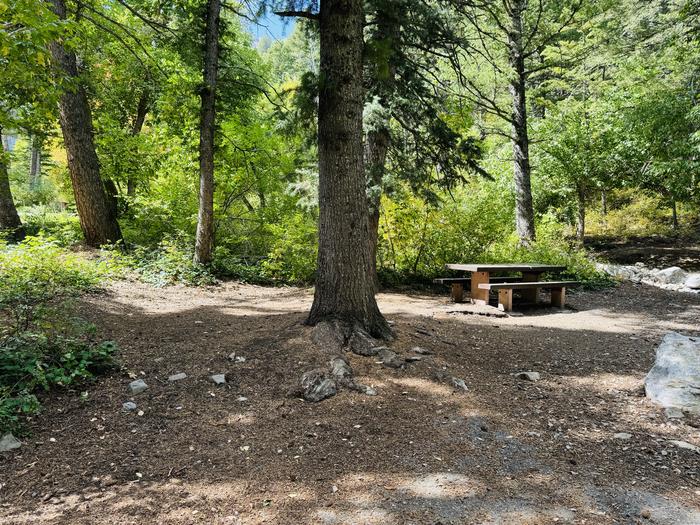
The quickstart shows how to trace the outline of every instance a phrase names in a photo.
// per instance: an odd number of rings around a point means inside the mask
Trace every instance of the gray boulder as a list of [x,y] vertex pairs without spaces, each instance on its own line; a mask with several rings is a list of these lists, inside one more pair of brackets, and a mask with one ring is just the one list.
[[655,278],[665,284],[683,284],[686,280],[688,274],[683,270],[678,267],[674,266],[658,271],[655,276]]
[[302,375],[301,382],[302,395],[305,400],[312,402],[317,402],[337,394],[337,384],[335,380],[326,370],[320,369],[315,369],[307,372]]
[[21,447],[21,442],[14,437],[12,433],[7,433],[0,438],[0,452],[7,452],[11,450],[16,449]]
[[665,335],[657,350],[655,363],[645,379],[645,388],[646,394],[651,400],[665,408],[676,408],[692,414],[700,415],[700,338],[688,337],[671,331]]
[[700,273],[694,273],[688,275],[685,281],[685,287],[692,289],[700,289]]
[[226,375],[224,374],[214,374],[210,376],[210,380],[217,385],[222,385],[226,383]]
[[136,403],[129,401],[125,402],[124,402],[122,406],[124,411],[128,411],[126,412],[132,411],[137,409],[137,407]]

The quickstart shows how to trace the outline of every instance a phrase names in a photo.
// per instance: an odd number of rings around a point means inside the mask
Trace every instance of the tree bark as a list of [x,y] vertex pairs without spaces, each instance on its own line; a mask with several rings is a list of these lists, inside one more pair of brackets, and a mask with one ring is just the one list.
[[577,184],[576,191],[577,189],[577,212],[576,235],[577,239],[582,246],[584,244],[585,232],[585,225],[586,213],[585,204],[586,194],[584,186],[581,184]]
[[306,323],[313,325],[324,320],[337,320],[365,330],[376,337],[389,338],[391,332],[376,303],[372,276],[370,272],[370,243],[362,137],[362,117],[364,98],[362,82],[363,64],[363,0],[323,0],[319,15],[320,31],[320,76],[318,128],[319,172],[319,244],[314,301]]
[[[142,130],[149,107],[149,95],[148,91],[144,91],[141,95],[138,103],[136,116],[133,123],[131,133],[132,137],[138,135]],[[134,197],[136,192],[137,181],[130,173],[127,178],[127,197]]]
[[[53,58],[62,75],[66,76],[72,83],[62,94],[59,101],[60,122],[66,150],[76,206],[86,244],[94,246],[118,241],[123,237],[115,214],[110,206],[100,174],[99,163],[94,144],[92,118],[86,93],[80,79],[75,53],[66,49],[61,41],[55,41],[50,45]],[[61,19],[66,19],[66,6],[64,0],[51,0],[55,14]]]
[[205,37],[203,78],[204,84],[201,90],[200,132],[199,156],[200,172],[199,209],[194,260],[200,264],[210,264],[212,257],[214,230],[214,153],[217,79],[218,73],[220,12],[221,6],[220,0],[208,0]]
[[516,205],[515,209],[516,231],[522,245],[528,245],[535,240],[535,234],[534,213],[531,188],[531,174],[529,154],[528,120],[527,121],[525,59],[523,45],[522,15],[525,8],[524,0],[514,0],[510,16],[511,27],[508,34],[509,62],[512,72],[509,88],[512,100],[512,140]]
[[[6,236],[12,241],[21,241],[25,236],[25,231],[15,206],[10,187],[7,158],[3,140],[0,140],[0,235]],[[0,137],[2,131],[0,128]]]
[[41,171],[41,141],[39,137],[33,134],[30,138],[30,164],[28,181],[30,190],[36,190],[39,186]]

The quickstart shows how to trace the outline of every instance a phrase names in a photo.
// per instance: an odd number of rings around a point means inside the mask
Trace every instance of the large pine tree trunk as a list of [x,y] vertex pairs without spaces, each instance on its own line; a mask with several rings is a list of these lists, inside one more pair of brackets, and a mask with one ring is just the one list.
[[[8,238],[13,241],[21,241],[25,236],[25,231],[15,206],[10,187],[7,159],[4,147],[4,142],[0,141],[0,235]],[[0,136],[2,130],[0,128]]]
[[526,106],[526,80],[523,45],[522,22],[522,16],[524,9],[524,0],[514,0],[511,15],[511,26],[508,38],[509,50],[509,59],[512,75],[509,86],[512,102],[512,139],[516,204],[515,214],[516,222],[516,230],[521,244],[527,245],[535,239],[534,213],[531,189],[531,172],[530,168],[528,126]]
[[376,303],[372,276],[370,272],[370,246],[362,138],[362,116],[364,97],[362,82],[363,20],[363,0],[323,0],[320,10],[320,75],[318,131],[319,167],[319,240],[318,265],[314,300],[307,322],[312,325],[324,320],[336,319],[366,330],[376,337],[389,337],[391,332]]
[[[72,51],[68,51],[59,40],[51,44],[52,55],[57,67],[74,83],[62,93],[59,102],[60,122],[66,150],[76,206],[86,243],[91,246],[95,246],[118,241],[123,237],[115,214],[110,206],[100,174],[99,164],[94,144],[91,112],[85,90],[79,78],[76,56]],[[54,12],[61,19],[66,19],[66,6],[64,0],[52,0]]]
[[211,262],[214,236],[214,214],[213,210],[214,196],[214,157],[216,86],[217,82],[219,47],[220,0],[209,0],[207,6],[207,13],[205,39],[203,76],[204,84],[201,90],[200,135],[199,153],[200,173],[199,208],[194,261],[201,264],[207,264]]
[[41,139],[36,135],[32,135],[30,139],[30,159],[29,177],[28,181],[30,190],[34,190],[39,186],[41,170]]

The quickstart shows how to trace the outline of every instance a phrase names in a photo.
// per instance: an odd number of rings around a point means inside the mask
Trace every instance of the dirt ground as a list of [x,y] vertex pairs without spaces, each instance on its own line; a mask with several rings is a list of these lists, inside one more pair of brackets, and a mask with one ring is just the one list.
[[[435,353],[401,369],[388,369],[369,357],[348,356],[358,381],[376,387],[376,397],[347,391],[314,405],[288,395],[304,371],[323,363],[324,357],[312,344],[303,320],[311,300],[311,290],[227,284],[210,289],[158,288],[124,281],[86,300],[82,313],[97,324],[101,336],[118,341],[124,370],[88,386],[84,397],[78,392],[57,393],[46,399],[44,412],[29,424],[30,433],[21,449],[0,456],[0,522],[4,524],[190,524],[472,524],[619,523],[700,524],[700,454],[669,443],[676,439],[700,446],[698,421],[673,422],[643,396],[643,379],[653,362],[655,348],[666,331],[700,335],[700,296],[629,284],[613,289],[572,293],[566,311],[541,308],[510,317],[479,316],[441,296],[380,294],[380,305],[398,335],[390,348],[407,356],[416,345]],[[143,378],[150,388],[132,397],[126,387],[133,377]],[[523,370],[540,372],[542,380],[528,383],[511,375]],[[208,379],[212,373],[227,373],[228,384],[218,387]],[[444,376],[463,378],[469,390],[456,390]],[[133,399],[138,411],[125,412],[121,405]],[[185,380],[169,382],[168,375],[185,372]],[[232,351],[245,362],[229,361]]]
[[659,236],[656,237],[641,237],[625,239],[605,237],[591,237],[586,239],[586,248],[593,252],[604,260],[619,264],[629,265],[641,262],[649,267],[664,268],[672,266],[679,266],[687,271],[700,272],[700,235],[692,238],[671,238]]

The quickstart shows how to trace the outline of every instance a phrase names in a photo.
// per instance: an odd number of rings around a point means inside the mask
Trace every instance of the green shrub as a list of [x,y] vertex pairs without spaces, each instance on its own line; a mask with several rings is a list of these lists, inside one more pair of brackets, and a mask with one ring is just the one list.
[[184,284],[197,286],[213,284],[218,282],[210,269],[193,261],[193,243],[181,238],[166,238],[160,242],[156,248],[137,246],[128,254],[122,254],[114,249],[111,253],[120,264],[132,270],[145,282],[158,286],[165,286],[171,284]]
[[110,275],[111,267],[108,262],[90,259],[62,248],[57,240],[40,237],[30,237],[18,245],[0,244],[0,431],[17,430],[23,416],[31,415],[40,409],[37,392],[58,386],[65,387],[90,378],[113,365],[114,342],[93,342],[94,327],[72,316],[69,301],[83,292],[97,287],[101,279]]
[[61,246],[67,247],[82,243],[83,237],[78,217],[73,213],[65,211],[57,211],[53,207],[45,205],[39,205],[35,206],[22,208],[19,211],[27,234],[31,236],[41,236],[50,238],[56,243]]
[[116,348],[115,342],[107,341],[98,344],[85,339],[25,332],[18,335],[4,338],[0,342],[0,432],[19,430],[21,416],[32,415],[40,410],[40,404],[35,393],[40,390],[48,390],[52,387],[67,387],[92,378],[97,374],[103,373],[115,366],[114,355]]

